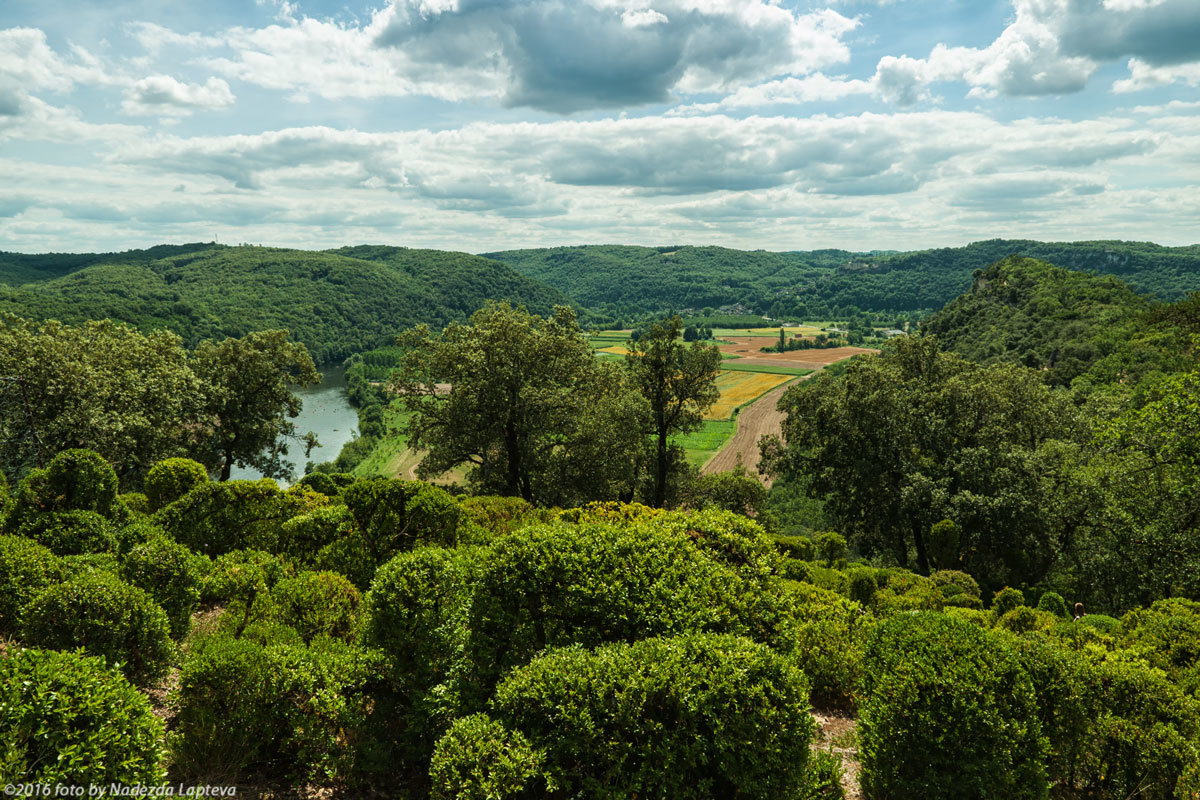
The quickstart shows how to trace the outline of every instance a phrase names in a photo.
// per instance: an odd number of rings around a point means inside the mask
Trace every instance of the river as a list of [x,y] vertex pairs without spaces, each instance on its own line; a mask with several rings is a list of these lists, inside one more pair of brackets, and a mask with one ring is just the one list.
[[[346,390],[345,369],[340,366],[321,367],[322,381],[314,387],[294,390],[303,402],[300,414],[292,420],[299,435],[309,431],[316,433],[321,446],[314,449],[306,459],[303,445],[295,442],[290,442],[287,460],[293,465],[296,478],[303,476],[306,460],[318,463],[335,459],[343,445],[352,439],[357,426],[357,413],[349,402]],[[263,477],[260,471],[252,469],[235,467],[230,474],[232,479],[251,480]]]

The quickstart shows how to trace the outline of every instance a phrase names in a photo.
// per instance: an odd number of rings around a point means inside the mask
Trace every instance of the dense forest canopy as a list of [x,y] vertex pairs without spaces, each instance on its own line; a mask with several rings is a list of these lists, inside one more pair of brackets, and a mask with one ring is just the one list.
[[[401,329],[424,322],[440,326],[452,320],[465,318],[488,298],[508,299],[542,313],[569,301],[557,291],[519,275],[498,262],[467,254],[388,247],[362,247],[324,252],[255,247],[187,246],[100,256],[0,256],[0,310],[34,319],[55,319],[70,323],[106,318],[128,323],[144,331],[165,328],[179,334],[189,348],[204,339],[239,337],[256,330],[285,329],[308,349],[320,364],[381,344]],[[31,273],[50,277],[28,283]]]
[[1200,287],[1200,245],[1172,248],[1146,243],[1117,241],[1061,243],[996,239],[959,247],[904,253],[855,253],[839,250],[781,252],[741,251],[717,247],[637,247],[605,245],[518,250],[486,254],[513,266],[517,271],[546,283],[590,306],[621,317],[684,309],[735,309],[778,317],[844,318],[855,312],[919,312],[936,310],[970,287],[972,272],[1011,254],[1037,258],[1074,270],[1117,275],[1139,292],[1170,301]]

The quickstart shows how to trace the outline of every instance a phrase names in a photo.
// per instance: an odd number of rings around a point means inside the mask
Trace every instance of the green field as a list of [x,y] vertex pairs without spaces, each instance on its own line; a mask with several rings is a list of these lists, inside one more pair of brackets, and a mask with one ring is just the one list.
[[705,462],[721,449],[737,430],[737,422],[736,418],[728,420],[705,420],[701,429],[689,434],[672,437],[672,442],[684,448],[688,463],[698,468],[702,467]]
[[800,376],[807,375],[813,371],[811,369],[782,365],[762,365],[735,363],[723,363],[721,369],[725,371],[752,372],[787,375]]

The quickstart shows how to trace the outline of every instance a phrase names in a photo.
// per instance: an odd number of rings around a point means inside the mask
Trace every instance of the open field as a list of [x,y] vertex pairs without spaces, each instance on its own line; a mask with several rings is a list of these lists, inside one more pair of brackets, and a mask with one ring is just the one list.
[[[400,430],[382,438],[372,451],[352,472],[357,477],[382,476],[407,480],[416,480],[415,470],[421,459],[422,453],[409,448],[406,435]],[[466,468],[457,468],[429,481],[435,484],[464,483]],[[390,428],[402,429],[407,422],[409,415],[396,406],[392,406],[387,413],[387,418]]]
[[736,410],[776,387],[791,380],[793,376],[742,371],[722,371],[715,380],[721,396],[717,402],[705,415],[707,419],[718,420],[731,418]]
[[723,354],[740,356],[739,365],[785,365],[815,370],[827,365],[864,353],[874,353],[879,351],[870,348],[854,347],[845,347],[822,349],[797,350],[780,353],[768,353],[760,352],[765,343],[762,338],[750,337],[729,340],[717,346]]
[[672,437],[672,442],[684,448],[687,461],[692,465],[700,469],[722,448],[738,428],[738,422],[735,418],[723,420],[705,420],[702,428],[689,434]]
[[[733,363],[722,363],[722,371],[768,373],[779,375],[802,376],[814,371],[809,368],[785,364],[761,364],[748,360],[740,360]],[[736,356],[734,358],[742,359],[744,357]]]
[[[767,327],[734,329],[720,328],[713,329],[713,337],[717,339],[725,339],[741,337],[768,338],[778,338],[780,326],[776,325]],[[784,326],[784,330],[790,338],[797,336],[814,336],[823,332],[822,328],[816,325],[805,324],[797,326]]]

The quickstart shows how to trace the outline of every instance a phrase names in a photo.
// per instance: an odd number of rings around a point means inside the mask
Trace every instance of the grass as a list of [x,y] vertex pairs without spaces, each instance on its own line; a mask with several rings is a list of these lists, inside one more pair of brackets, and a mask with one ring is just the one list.
[[698,469],[724,446],[737,430],[737,419],[725,419],[723,420],[705,420],[702,428],[694,432],[673,437],[672,442],[684,448],[687,461]]
[[732,363],[722,365],[722,369],[726,371],[758,373],[764,373],[791,376],[802,376],[811,373],[811,369],[781,365],[761,365]]
[[739,370],[724,370],[717,377],[716,384],[721,396],[706,415],[706,419],[723,420],[732,417],[735,410],[753,401],[772,389],[792,379],[793,376],[785,374],[752,372]]

